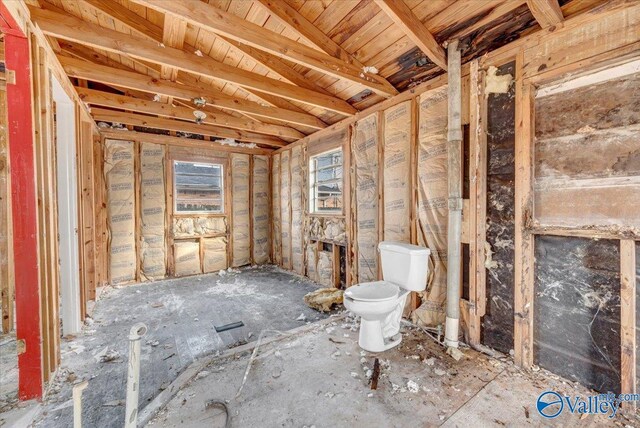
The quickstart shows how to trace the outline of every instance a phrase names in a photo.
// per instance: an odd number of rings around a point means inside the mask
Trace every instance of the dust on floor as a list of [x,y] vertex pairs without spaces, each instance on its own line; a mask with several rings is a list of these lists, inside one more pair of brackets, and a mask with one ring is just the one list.
[[[589,416],[583,419],[566,412],[550,422],[537,415],[536,400],[541,391],[551,390],[570,395],[588,395],[593,393],[580,386],[543,371],[525,373],[514,366],[508,357],[496,359],[466,348],[463,359],[456,361],[445,352],[444,348],[420,330],[403,326],[403,341],[399,347],[383,353],[375,354],[363,351],[357,346],[358,330],[356,320],[351,318],[334,318],[318,322],[305,332],[284,336],[259,347],[243,384],[251,353],[215,358],[179,390],[166,406],[161,409],[149,425],[161,427],[224,427],[225,412],[217,407],[206,407],[209,400],[221,400],[227,403],[232,425],[239,427],[319,427],[494,426],[574,426],[625,426],[619,419],[609,420],[604,417]],[[375,357],[379,357],[382,367],[377,390],[371,390],[369,383]]]
[[[54,380],[50,385],[44,404],[44,415],[36,422],[36,426],[55,427],[73,426],[73,413],[71,395],[72,385],[83,380],[89,380],[88,388],[83,393],[83,426],[88,427],[119,427],[123,426],[128,352],[128,332],[135,323],[142,322],[150,329],[142,341],[140,409],[149,402],[197,358],[255,340],[262,329],[288,330],[326,316],[306,307],[302,296],[320,286],[304,278],[271,266],[226,271],[224,275],[213,274],[114,288],[105,291],[95,306],[93,315],[79,336],[61,341],[62,362]],[[242,320],[244,327],[219,333],[213,327],[231,323]]]

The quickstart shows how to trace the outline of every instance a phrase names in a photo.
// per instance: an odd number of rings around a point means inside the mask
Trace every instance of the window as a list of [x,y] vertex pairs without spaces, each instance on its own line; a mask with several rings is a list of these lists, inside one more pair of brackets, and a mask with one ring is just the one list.
[[198,163],[179,161],[174,161],[174,189],[175,213],[223,213],[224,209],[223,178],[223,166],[219,164]]
[[309,209],[311,213],[341,213],[343,205],[343,161],[342,148],[310,157],[309,174],[309,199],[310,205]]

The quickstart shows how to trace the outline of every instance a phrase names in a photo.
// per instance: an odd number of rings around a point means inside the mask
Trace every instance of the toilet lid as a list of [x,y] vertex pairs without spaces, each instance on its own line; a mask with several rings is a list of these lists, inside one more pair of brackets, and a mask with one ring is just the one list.
[[362,283],[356,286],[349,287],[344,293],[347,296],[355,300],[362,301],[383,301],[397,298],[399,293],[399,287],[391,283],[383,281],[374,281],[376,282]]

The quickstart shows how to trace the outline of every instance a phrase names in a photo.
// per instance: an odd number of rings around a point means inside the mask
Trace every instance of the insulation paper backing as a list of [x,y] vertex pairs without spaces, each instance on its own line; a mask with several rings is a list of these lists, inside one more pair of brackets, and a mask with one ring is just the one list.
[[272,168],[271,172],[272,176],[272,210],[273,254],[274,262],[277,266],[282,264],[281,231],[280,214],[281,210],[280,193],[280,155],[273,155],[272,160]]
[[317,270],[317,244],[314,243],[307,245],[306,250],[307,272],[306,273],[307,277],[313,281],[318,282],[317,273],[316,268]]
[[201,267],[200,250],[200,244],[196,241],[183,241],[174,243],[175,271],[175,275],[178,277],[198,274],[202,273]]
[[114,140],[105,140],[105,160],[104,171],[108,195],[108,222],[110,235],[109,262],[109,268],[111,283],[116,284],[136,280],[135,211],[134,146],[133,142]]
[[142,143],[140,148],[141,198],[141,274],[144,280],[155,280],[164,278],[166,273],[165,224],[166,201],[165,192],[164,167],[165,149],[163,145],[148,143]]
[[233,153],[231,157],[232,191],[232,221],[233,247],[232,252],[233,256],[232,263],[233,267],[243,266],[251,263],[250,244],[250,221],[249,204],[250,198],[249,191],[249,182],[250,174],[249,170],[250,156],[243,154],[237,154]]
[[291,228],[291,208],[290,204],[291,198],[290,175],[290,151],[286,151],[281,154],[281,169],[280,173],[281,193],[281,230],[282,252],[282,266],[289,269],[291,260],[291,240],[290,236]]
[[269,196],[270,191],[269,184],[269,168],[267,156],[253,156],[253,181],[252,185],[253,199],[253,208],[252,212],[253,218],[253,261],[257,264],[264,264],[269,262]]
[[227,239],[224,237],[218,237],[214,238],[202,238],[203,252],[203,267],[204,273],[209,273],[219,271],[227,268],[228,264],[227,255]]
[[422,296],[422,304],[412,315],[413,321],[428,325],[437,325],[444,322],[445,312],[447,277],[447,236],[448,214],[447,147],[447,116],[448,112],[447,85],[434,90],[426,92],[419,97],[419,122],[418,183],[419,187],[418,204],[418,240],[420,245],[426,246],[431,249],[430,272],[427,289]]
[[355,185],[356,207],[356,237],[355,244],[357,255],[358,282],[372,281],[378,279],[378,263],[377,244],[379,239],[378,232],[378,140],[377,114],[373,114],[357,122],[355,126],[354,143],[352,147],[356,176]]
[[317,281],[322,285],[329,287],[333,287],[333,260],[332,253],[327,251],[318,251],[317,266]]
[[304,275],[303,235],[303,193],[304,183],[303,152],[301,146],[296,146],[291,151],[291,247],[291,258],[293,270],[300,275]]
[[383,184],[384,206],[384,239],[393,241],[410,242],[411,237],[410,233],[411,175],[410,155],[411,145],[411,101],[406,101],[385,111],[384,116],[384,177]]

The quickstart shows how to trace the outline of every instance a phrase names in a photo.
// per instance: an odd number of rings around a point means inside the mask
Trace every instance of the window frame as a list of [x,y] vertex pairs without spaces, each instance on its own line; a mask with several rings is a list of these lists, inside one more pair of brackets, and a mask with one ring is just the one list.
[[[340,216],[344,214],[344,185],[345,181],[344,172],[344,148],[341,146],[330,149],[309,156],[308,166],[309,170],[308,177],[308,189],[309,195],[307,208],[309,215],[320,216]],[[341,207],[327,210],[318,210],[318,194],[317,189],[319,184],[326,184],[329,183],[342,183],[340,196],[341,202]],[[333,163],[330,165],[318,168],[314,168],[315,159],[332,153],[339,152],[341,156],[341,161],[339,164]],[[319,183],[316,174],[319,170],[341,168],[342,177],[323,181]]]
[[[226,194],[225,183],[225,165],[223,162],[211,160],[194,160],[172,159],[172,168],[173,194],[173,211],[174,215],[224,215],[226,214],[225,203]],[[176,173],[176,167],[178,163],[197,165],[204,165],[218,167],[220,172],[220,211],[189,210],[187,211],[178,210],[178,203],[177,178],[180,174]]]

